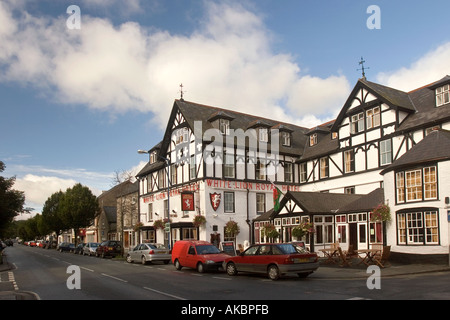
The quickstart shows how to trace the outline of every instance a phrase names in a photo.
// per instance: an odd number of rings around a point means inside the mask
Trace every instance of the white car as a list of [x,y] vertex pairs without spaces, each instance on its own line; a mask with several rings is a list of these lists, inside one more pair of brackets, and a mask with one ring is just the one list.
[[85,245],[83,249],[83,255],[90,255],[88,256],[94,255],[94,256],[96,255],[96,251],[97,247],[101,244],[94,242],[89,242]]
[[141,243],[127,253],[127,257],[126,258],[127,262],[131,263],[135,261],[139,261],[143,264],[146,264],[147,262],[162,261],[167,265],[171,260],[171,254],[169,249],[167,249],[164,245],[156,243]]

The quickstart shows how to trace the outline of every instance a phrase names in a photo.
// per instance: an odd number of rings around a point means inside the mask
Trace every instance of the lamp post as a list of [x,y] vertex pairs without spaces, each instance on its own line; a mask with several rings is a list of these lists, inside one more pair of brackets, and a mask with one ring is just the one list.
[[[158,154],[157,153],[158,158],[159,158],[165,161],[167,166],[167,221],[168,221],[166,225],[165,226],[165,230],[168,234],[168,249],[171,249],[171,245],[170,216],[170,171],[171,163],[170,159],[164,157]],[[138,150],[139,155],[140,154],[149,154],[149,152],[144,150]],[[169,227],[167,228],[166,226],[168,223]]]

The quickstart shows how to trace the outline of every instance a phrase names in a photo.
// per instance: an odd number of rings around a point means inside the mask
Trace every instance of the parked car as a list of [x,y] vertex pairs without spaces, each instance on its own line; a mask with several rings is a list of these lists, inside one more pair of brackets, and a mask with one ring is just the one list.
[[141,243],[127,253],[127,257],[126,258],[127,262],[131,263],[135,261],[139,261],[143,264],[146,264],[148,262],[162,261],[166,264],[170,263],[171,257],[170,250],[165,247],[164,245],[156,243]]
[[222,265],[226,258],[230,257],[229,255],[222,252],[216,247],[207,241],[192,241],[183,240],[175,242],[172,252],[172,260],[177,270],[181,270],[182,267],[187,267],[197,269],[197,271],[201,273],[207,270],[216,269],[214,270],[222,269]]
[[73,253],[76,254],[81,254],[79,255],[83,254],[83,249],[86,244],[87,243],[80,243],[75,249],[74,247]]
[[57,249],[58,251],[63,252],[68,252],[72,251],[75,247],[76,246],[72,243],[67,242],[63,242],[63,243],[58,244]]
[[122,254],[122,246],[120,241],[112,240],[108,240],[103,242],[97,247],[96,252],[96,256],[104,258],[108,256],[114,257]]
[[99,243],[95,242],[89,242],[84,246],[83,251],[83,255],[87,255],[91,256],[92,255],[96,255],[96,250],[99,245]]
[[319,266],[317,254],[308,252],[304,249],[292,243],[282,243],[280,244],[259,244],[251,246],[242,253],[237,256],[227,258],[223,265],[228,275],[233,276],[240,272],[251,272],[267,274],[270,279],[276,280],[282,275],[289,273],[296,273],[301,277],[305,277],[317,270]]

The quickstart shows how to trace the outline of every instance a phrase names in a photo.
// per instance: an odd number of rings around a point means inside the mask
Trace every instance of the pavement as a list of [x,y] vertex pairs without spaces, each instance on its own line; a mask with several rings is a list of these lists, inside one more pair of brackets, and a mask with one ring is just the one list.
[[[325,260],[321,260],[319,269],[313,274],[309,277],[315,279],[338,280],[349,280],[366,279],[373,274],[366,265],[360,264],[358,259],[354,259],[349,267],[347,266],[343,267],[336,263],[326,263]],[[3,255],[3,263],[0,263],[0,300],[40,300],[39,296],[35,293],[31,292],[18,290],[14,278],[13,271],[16,267],[8,262],[7,255]],[[393,262],[389,262],[385,268],[380,269],[381,277],[410,276],[443,272],[450,272],[450,266],[442,264],[402,264]]]

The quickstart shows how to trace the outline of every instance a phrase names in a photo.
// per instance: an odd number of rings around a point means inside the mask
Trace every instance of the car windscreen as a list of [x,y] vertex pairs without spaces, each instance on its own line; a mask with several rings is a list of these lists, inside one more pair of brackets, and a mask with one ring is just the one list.
[[196,248],[197,254],[201,255],[208,254],[216,254],[220,253],[219,249],[213,245],[198,245],[200,246],[196,246]]

